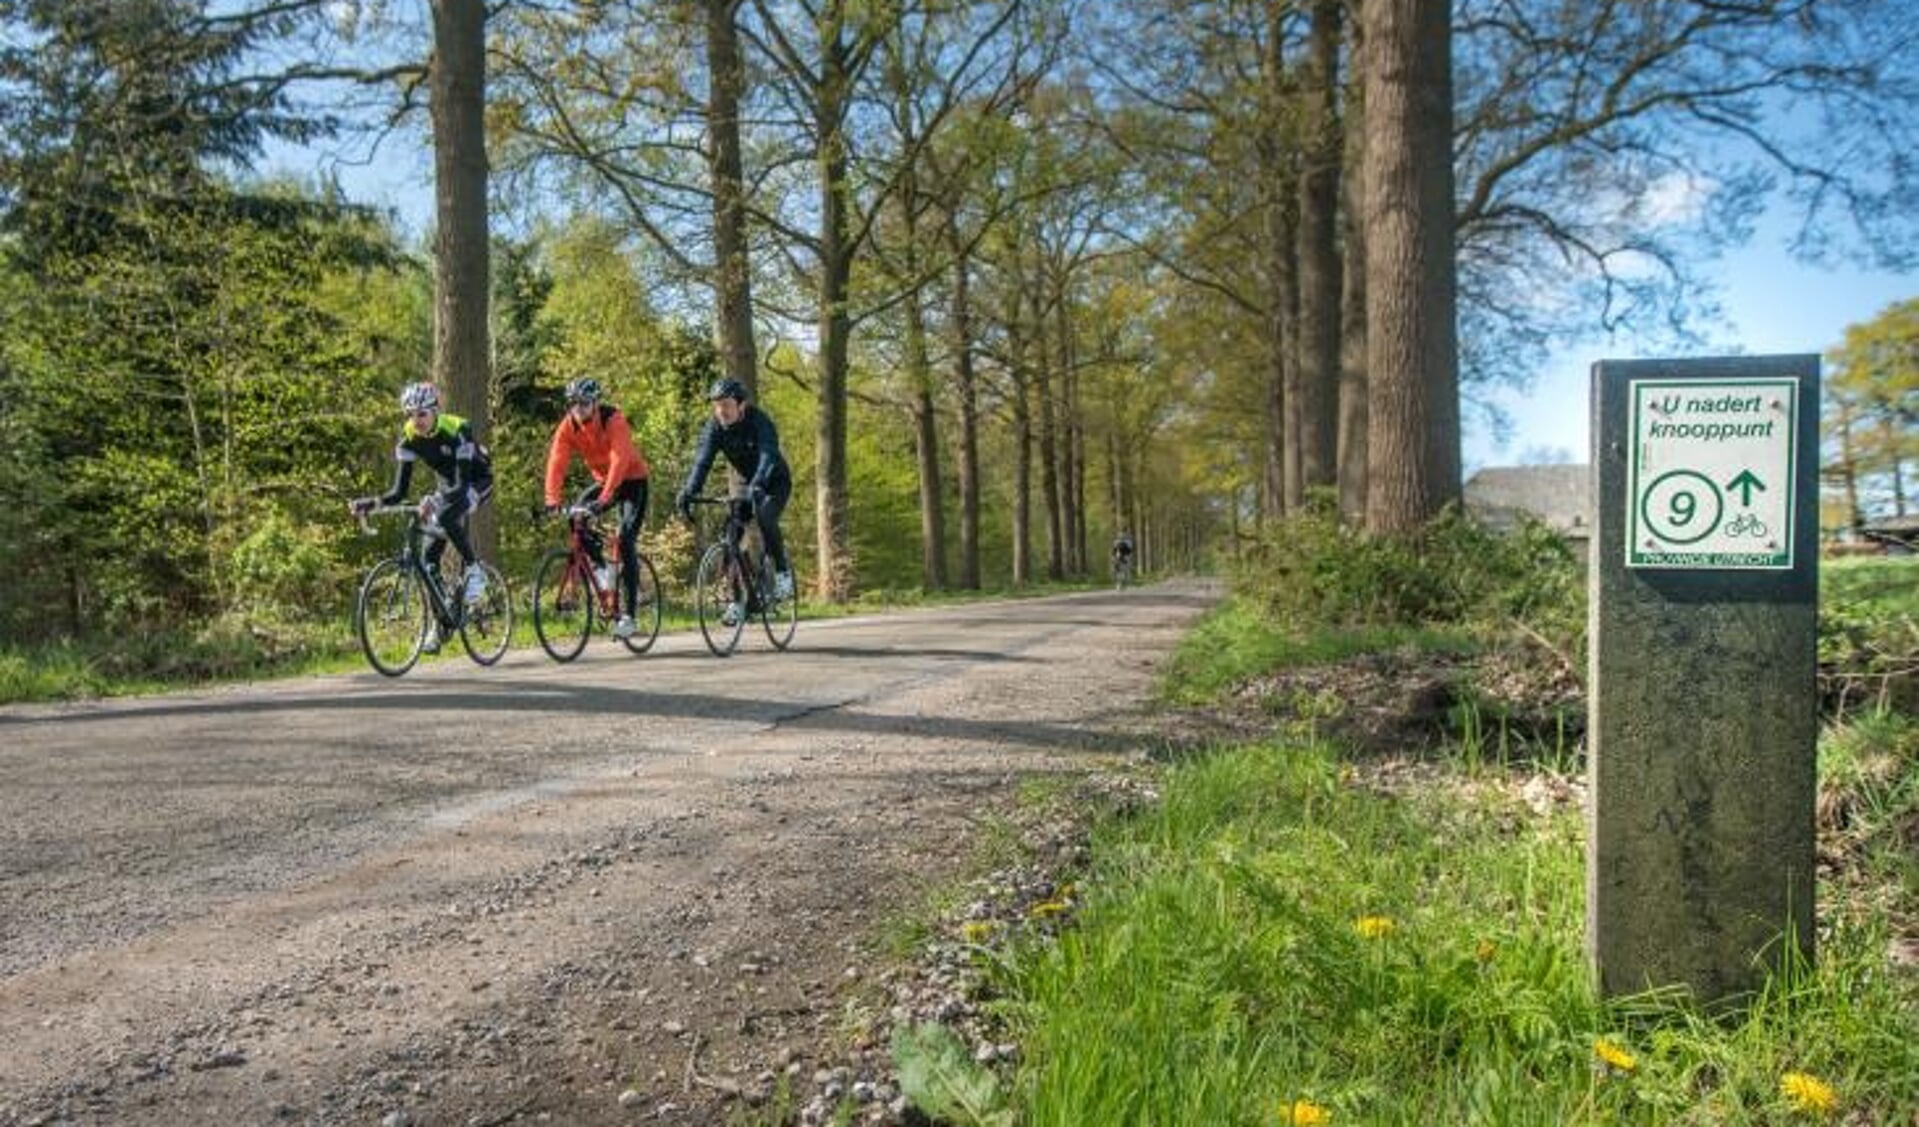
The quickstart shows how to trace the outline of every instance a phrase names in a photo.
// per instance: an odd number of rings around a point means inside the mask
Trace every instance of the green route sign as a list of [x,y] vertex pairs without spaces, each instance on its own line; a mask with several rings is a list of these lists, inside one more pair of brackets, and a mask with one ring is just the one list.
[[1794,480],[1798,381],[1790,379],[1712,380],[1653,380],[1629,381],[1631,436],[1626,547],[1628,567],[1682,569],[1789,569],[1793,567]]

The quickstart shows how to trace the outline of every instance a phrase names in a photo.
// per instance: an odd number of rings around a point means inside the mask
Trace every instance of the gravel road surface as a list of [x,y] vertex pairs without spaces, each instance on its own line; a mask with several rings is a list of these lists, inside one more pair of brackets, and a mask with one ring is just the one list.
[[[485,670],[454,654],[392,681],[367,672],[89,704],[0,709],[0,1124],[119,1123],[314,1124],[715,1123],[834,1081],[824,1062],[882,927],[960,863],[980,826],[1031,774],[1086,772],[1135,746],[1154,668],[1219,591],[1198,581],[802,624],[792,652],[776,653],[754,632],[732,659],[711,658],[696,634],[669,634],[645,657],[600,640],[569,667],[524,650]],[[875,1123],[899,1116],[896,1092],[868,1091]]]

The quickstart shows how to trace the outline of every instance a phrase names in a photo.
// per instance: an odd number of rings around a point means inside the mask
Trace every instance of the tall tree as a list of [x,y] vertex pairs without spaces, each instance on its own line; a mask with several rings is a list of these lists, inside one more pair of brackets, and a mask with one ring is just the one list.
[[[434,145],[436,235],[433,381],[447,391],[451,409],[466,415],[484,442],[491,418],[491,351],[489,339],[489,246],[487,204],[488,167],[485,136],[486,10],[484,0],[433,0],[434,56],[431,67],[431,110]],[[476,548],[489,556],[497,553],[497,527],[488,508],[475,523]]]
[[1341,233],[1343,242],[1337,448],[1339,509],[1343,523],[1355,527],[1364,523],[1367,499],[1367,435],[1369,424],[1368,385],[1366,367],[1367,343],[1366,262],[1362,217],[1365,195],[1360,177],[1365,132],[1353,99],[1349,98],[1344,145],[1346,175],[1342,179]]
[[1342,138],[1338,109],[1341,0],[1314,0],[1311,10],[1311,32],[1301,74],[1303,161],[1300,175],[1299,230],[1299,345],[1298,358],[1300,479],[1305,488],[1328,487],[1337,482],[1342,278],[1338,235]]
[[1824,384],[1828,409],[1823,429],[1835,449],[1828,456],[1828,475],[1840,477],[1847,484],[1849,517],[1856,524],[1877,516],[1905,516],[1913,511],[1912,474],[1919,457],[1919,298],[1893,304],[1868,321],[1848,327],[1842,345],[1830,354],[1831,369]]
[[713,220],[713,265],[719,347],[726,373],[757,395],[758,367],[755,343],[751,258],[747,225],[749,201],[743,160],[741,114],[747,77],[737,19],[744,0],[702,0],[706,16],[706,50],[708,77],[707,126]]
[[1410,533],[1460,495],[1460,449],[1454,271],[1450,9],[1445,0],[1367,0],[1364,9],[1366,143],[1363,174],[1366,196],[1365,232],[1370,404],[1367,528],[1375,533]]

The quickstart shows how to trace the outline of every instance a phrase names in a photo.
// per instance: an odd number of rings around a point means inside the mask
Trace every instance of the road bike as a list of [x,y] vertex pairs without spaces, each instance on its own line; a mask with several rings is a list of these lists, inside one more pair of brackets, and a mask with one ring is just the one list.
[[[610,541],[596,524],[597,512],[583,507],[567,508],[568,547],[551,549],[541,560],[534,579],[532,608],[535,633],[548,655],[558,662],[570,662],[582,652],[597,622],[610,628],[619,616],[620,581],[617,537]],[[662,621],[662,595],[654,563],[636,549],[635,605],[628,609],[635,628],[631,635],[620,639],[633,654],[645,653],[656,641]],[[596,566],[595,556],[605,561]]]
[[364,576],[355,601],[353,621],[363,652],[374,669],[386,676],[399,677],[411,669],[428,646],[429,631],[436,630],[441,644],[457,633],[467,654],[479,665],[491,666],[502,657],[509,643],[513,617],[511,593],[502,575],[491,564],[479,562],[487,586],[477,603],[464,600],[462,579],[449,581],[425,560],[426,542],[446,539],[446,532],[435,522],[423,519],[415,505],[377,506],[358,516],[364,534],[374,535],[371,516],[404,515],[407,519],[396,554],[373,565]]
[[[693,504],[724,506],[726,515],[718,538],[701,554],[695,575],[695,609],[701,632],[710,650],[717,656],[727,656],[736,650],[748,616],[758,616],[773,647],[785,651],[794,637],[798,619],[798,591],[783,599],[777,596],[773,566],[758,538],[752,502],[744,498],[692,497]],[[748,530],[756,531],[750,549],[745,542]]]
[[1114,557],[1112,566],[1114,585],[1115,589],[1123,589],[1133,581],[1133,563],[1130,555],[1119,555]]

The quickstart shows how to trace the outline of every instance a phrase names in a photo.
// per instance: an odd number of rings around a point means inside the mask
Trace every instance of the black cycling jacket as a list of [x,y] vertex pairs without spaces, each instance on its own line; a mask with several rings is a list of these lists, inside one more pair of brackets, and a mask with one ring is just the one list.
[[682,491],[684,497],[699,493],[716,456],[723,455],[734,470],[746,479],[747,485],[768,488],[777,477],[788,474],[787,465],[780,452],[776,428],[768,415],[753,405],[747,405],[739,421],[730,427],[722,427],[716,419],[708,419],[699,434],[692,467]]
[[476,440],[469,421],[441,412],[430,432],[417,432],[411,419],[403,423],[400,440],[393,452],[398,466],[394,483],[379,502],[384,505],[396,504],[406,497],[410,486],[413,463],[424,462],[437,474],[441,493],[450,497],[471,487],[485,488],[491,481],[490,457],[485,447]]

